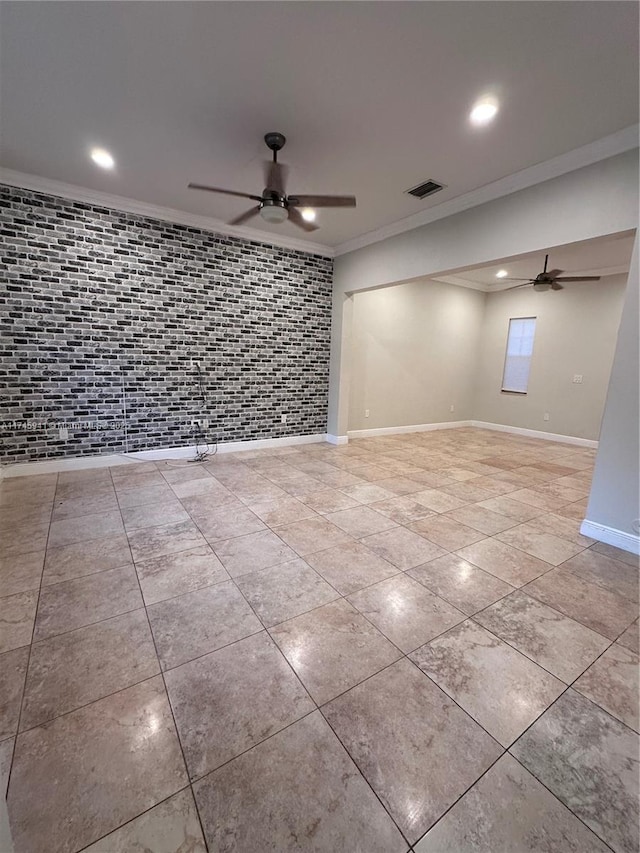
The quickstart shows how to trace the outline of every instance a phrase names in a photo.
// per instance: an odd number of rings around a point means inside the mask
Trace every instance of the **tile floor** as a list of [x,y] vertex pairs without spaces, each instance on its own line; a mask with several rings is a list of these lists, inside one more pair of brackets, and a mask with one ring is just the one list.
[[329,853],[418,853],[637,852],[638,841],[638,563],[632,555],[580,536],[594,451],[473,428],[352,441],[346,448],[317,445],[215,456],[206,463],[132,463],[116,467],[4,480],[0,485],[0,757],[16,853],[128,853],[137,849],[161,853],[325,851]]

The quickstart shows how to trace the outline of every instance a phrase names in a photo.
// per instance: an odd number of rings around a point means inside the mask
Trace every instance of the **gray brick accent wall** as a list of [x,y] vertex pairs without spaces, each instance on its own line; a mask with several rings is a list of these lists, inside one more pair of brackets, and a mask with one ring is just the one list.
[[[0,376],[3,461],[31,461],[62,456],[122,452],[125,448],[125,420],[128,451],[186,445],[193,441],[193,419],[207,420],[206,436],[210,442],[269,438],[326,432],[330,341],[332,260],[321,256],[227,236],[3,185],[0,189]],[[196,366],[200,366],[205,399],[201,396]],[[68,428],[68,437],[60,437],[60,426]]]

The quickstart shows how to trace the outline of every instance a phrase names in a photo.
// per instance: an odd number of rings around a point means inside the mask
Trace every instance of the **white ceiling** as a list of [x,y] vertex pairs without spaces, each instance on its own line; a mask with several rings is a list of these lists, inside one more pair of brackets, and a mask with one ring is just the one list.
[[635,232],[623,232],[611,236],[554,247],[550,247],[545,251],[496,260],[491,264],[460,270],[435,277],[435,280],[488,292],[504,290],[518,283],[497,279],[495,274],[500,270],[506,270],[510,278],[533,278],[543,270],[545,254],[549,254],[548,269],[561,269],[567,275],[597,275],[602,277],[602,284],[606,287],[606,276],[628,273],[635,236]]
[[[320,231],[307,235],[289,223],[273,227],[256,218],[256,229],[334,246],[633,125],[638,120],[638,4],[629,2],[166,2],[1,2],[1,166],[193,214],[227,220],[244,210],[244,201],[187,190],[189,180],[255,193],[262,191],[261,162],[269,154],[261,139],[265,131],[281,130],[289,140],[280,159],[291,166],[289,193],[356,193],[358,209],[319,212]],[[474,101],[487,91],[498,95],[502,106],[496,121],[484,130],[471,127],[466,117]],[[445,183],[448,189],[423,202],[403,193],[429,177]],[[86,151],[95,144],[110,150],[117,162],[114,172],[102,172],[89,161]]]

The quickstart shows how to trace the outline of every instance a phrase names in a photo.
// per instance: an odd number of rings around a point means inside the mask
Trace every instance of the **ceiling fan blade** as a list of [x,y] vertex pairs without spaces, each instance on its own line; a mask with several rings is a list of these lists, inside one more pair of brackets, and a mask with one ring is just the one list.
[[321,207],[356,207],[356,200],[355,196],[338,196],[316,195],[293,195],[287,197],[287,202],[290,207],[308,207],[312,208]]
[[551,284],[551,289],[555,291],[561,290],[564,289],[563,285],[559,284],[555,279]]
[[302,216],[299,210],[293,207],[288,209],[289,217],[289,221],[290,221],[297,226],[308,232],[318,230],[319,226],[311,222],[306,221]]
[[504,290],[512,290],[524,287],[530,286],[534,283],[531,281],[527,281],[526,283],[512,286],[512,287],[502,289]]
[[284,164],[272,161],[264,161],[264,172],[265,188],[276,191],[281,196],[285,196],[285,189],[288,172],[288,167]]
[[546,275],[551,277],[555,279],[563,273],[563,270],[558,269],[554,269],[547,272]]
[[517,281],[533,283],[533,281],[536,279],[518,278],[506,277],[500,280],[505,281]]
[[568,277],[564,277],[556,278],[555,281],[565,282],[572,281],[596,281],[600,280],[601,276],[570,276]]
[[241,192],[233,191],[221,188],[214,187],[193,183],[189,183],[188,188],[192,189],[208,191],[237,197],[246,198],[258,201],[262,201],[261,196],[253,195]]
[[232,225],[240,225],[247,221],[259,213],[261,207],[258,205],[246,211],[227,223],[227,224]]

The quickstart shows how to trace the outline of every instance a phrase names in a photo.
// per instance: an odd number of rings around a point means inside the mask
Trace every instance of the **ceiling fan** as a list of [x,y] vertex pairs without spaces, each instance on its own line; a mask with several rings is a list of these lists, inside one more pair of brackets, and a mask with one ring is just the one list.
[[516,281],[525,282],[505,289],[510,290],[533,285],[534,290],[541,292],[549,290],[561,290],[564,286],[559,282],[595,281],[600,280],[600,276],[562,276],[562,270],[558,269],[547,271],[547,267],[549,255],[545,256],[544,270],[533,279],[508,278],[502,279],[505,281]]
[[303,195],[286,195],[285,188],[287,168],[277,160],[277,153],[286,144],[286,137],[280,133],[273,132],[265,134],[264,141],[273,154],[272,162],[265,162],[264,176],[266,186],[261,196],[193,183],[188,184],[188,188],[219,193],[253,200],[259,203],[229,222],[230,225],[240,225],[259,214],[267,223],[279,223],[288,220],[306,231],[315,231],[319,227],[304,217],[299,208],[335,207],[355,207],[357,199],[353,196]]

